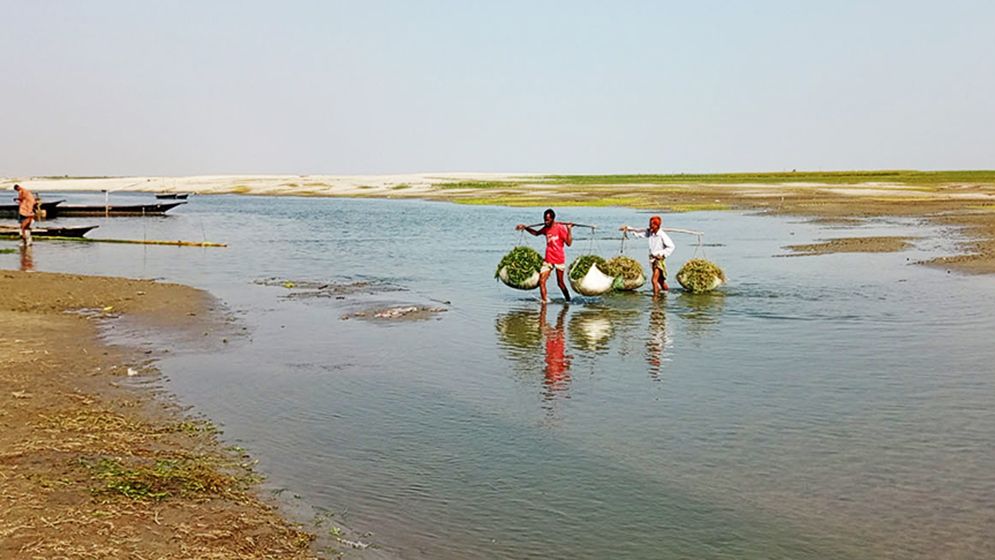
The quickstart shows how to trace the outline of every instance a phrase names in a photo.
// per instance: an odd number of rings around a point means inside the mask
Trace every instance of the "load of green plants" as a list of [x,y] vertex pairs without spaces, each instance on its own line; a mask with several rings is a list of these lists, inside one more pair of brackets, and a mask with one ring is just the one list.
[[640,263],[633,258],[622,255],[618,255],[606,261],[603,270],[606,274],[615,277],[615,289],[625,291],[635,290],[642,286],[646,280],[643,269]]
[[[522,288],[527,284],[534,274],[538,273],[543,263],[543,257],[536,251],[530,247],[524,246],[517,246],[504,256],[499,263],[495,272],[495,278],[499,278],[511,287]],[[505,278],[501,277],[501,269],[505,269]]]
[[638,280],[645,277],[643,269],[640,263],[634,259],[630,257],[622,255],[618,255],[606,261],[602,269],[607,274],[611,276],[621,277],[625,280]]
[[600,270],[604,271],[605,259],[596,255],[583,255],[576,258],[570,266],[569,271],[569,276],[571,280],[580,280],[585,276],[593,265],[597,265]]
[[705,259],[698,258],[687,261],[676,275],[677,280],[685,290],[694,293],[701,293],[711,291],[727,281],[725,274],[717,265]]

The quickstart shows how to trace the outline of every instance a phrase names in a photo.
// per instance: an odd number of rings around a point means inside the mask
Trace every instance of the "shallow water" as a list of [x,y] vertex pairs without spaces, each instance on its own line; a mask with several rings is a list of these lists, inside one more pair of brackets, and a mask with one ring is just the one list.
[[[208,289],[228,304],[249,334],[223,353],[182,354],[160,363],[172,392],[224,426],[226,438],[252,451],[273,488],[286,488],[350,529],[349,536],[405,558],[982,558],[995,556],[995,450],[995,353],[989,339],[995,325],[995,286],[990,277],[966,277],[908,263],[953,250],[953,232],[900,220],[881,220],[860,227],[832,228],[786,218],[725,213],[666,215],[666,226],[705,230],[707,246],[696,250],[693,237],[674,235],[679,248],[670,261],[671,277],[696,251],[721,264],[732,280],[720,293],[695,297],[675,291],[656,301],[645,295],[590,298],[541,310],[534,293],[512,291],[491,280],[496,261],[520,239],[511,226],[539,221],[541,209],[469,207],[423,202],[222,196],[195,198],[166,218],[75,221],[102,225],[92,236],[226,241],[228,249],[37,243],[30,265],[47,270],[164,278]],[[912,251],[891,254],[779,258],[780,246],[839,235],[921,235]],[[648,215],[624,209],[562,209],[565,219],[607,226],[594,242],[581,230],[567,258],[592,250],[609,257],[620,249],[611,225],[643,225]],[[447,307],[447,311],[424,321],[344,321],[340,317],[364,308],[397,304]],[[324,284],[370,282],[374,289],[324,298],[290,298],[306,280]],[[626,253],[644,262],[645,246],[630,241]],[[17,268],[19,255],[0,255],[0,266]],[[271,278],[294,280],[295,289],[260,282]],[[103,195],[74,195],[74,202],[101,200]],[[151,197],[117,194],[119,204]]]

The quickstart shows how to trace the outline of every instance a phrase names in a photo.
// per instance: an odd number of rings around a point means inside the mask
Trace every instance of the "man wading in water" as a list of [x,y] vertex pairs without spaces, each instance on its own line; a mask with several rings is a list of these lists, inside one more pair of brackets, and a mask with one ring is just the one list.
[[555,268],[557,277],[557,283],[563,294],[566,302],[570,302],[571,298],[564,280],[565,264],[565,258],[564,245],[572,246],[572,223],[561,223],[555,221],[555,212],[551,208],[544,211],[544,226],[537,230],[522,224],[516,226],[517,231],[526,231],[534,236],[545,235],[547,244],[544,262],[540,270],[539,286],[542,303],[549,303],[546,284],[551,271]]
[[648,229],[634,228],[624,225],[619,228],[622,232],[633,232],[648,239],[652,280],[652,285],[654,297],[658,296],[660,292],[669,290],[666,280],[667,273],[665,259],[673,253],[675,245],[671,238],[661,229],[662,221],[659,216],[651,216]]
[[15,184],[13,188],[18,194],[16,201],[19,205],[19,212],[20,234],[22,242],[25,246],[30,246],[32,243],[30,227],[35,217],[35,206],[36,200],[34,195],[27,189]]

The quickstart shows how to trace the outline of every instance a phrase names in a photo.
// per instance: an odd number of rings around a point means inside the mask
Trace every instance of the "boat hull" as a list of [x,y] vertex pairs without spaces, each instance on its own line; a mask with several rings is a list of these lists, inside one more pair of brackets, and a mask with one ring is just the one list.
[[49,213],[49,217],[128,217],[159,216],[186,202],[173,202],[171,203],[163,203],[125,206],[121,205],[70,205],[58,206]]

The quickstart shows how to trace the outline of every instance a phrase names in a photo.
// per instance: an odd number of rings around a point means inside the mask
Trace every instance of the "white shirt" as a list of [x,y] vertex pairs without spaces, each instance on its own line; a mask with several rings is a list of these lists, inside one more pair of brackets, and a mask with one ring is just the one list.
[[650,255],[654,257],[669,257],[675,249],[675,245],[672,240],[661,228],[656,233],[652,233],[647,229],[639,235],[648,239]]

